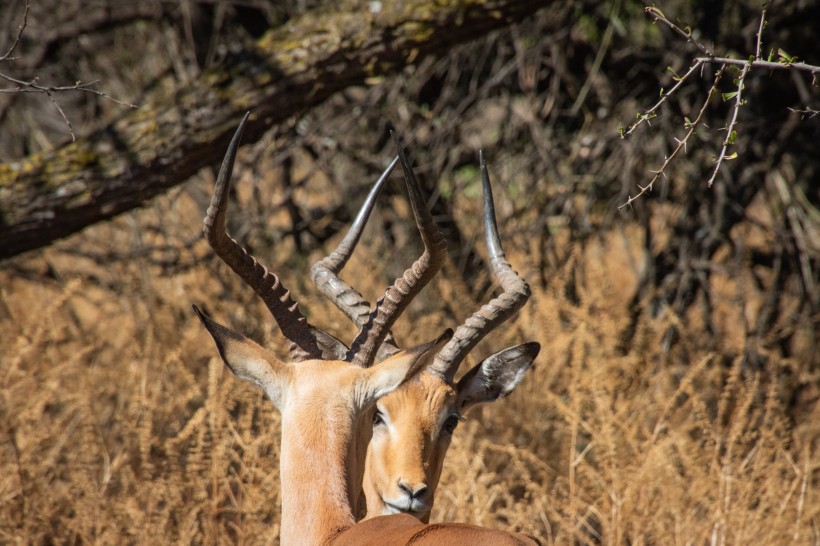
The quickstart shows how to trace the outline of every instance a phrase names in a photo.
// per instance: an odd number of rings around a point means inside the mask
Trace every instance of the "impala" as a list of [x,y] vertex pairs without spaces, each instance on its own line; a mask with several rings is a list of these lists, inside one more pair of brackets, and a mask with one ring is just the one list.
[[407,514],[383,516],[356,523],[354,513],[360,489],[361,462],[357,438],[360,418],[379,398],[412,380],[422,369],[434,363],[436,355],[454,335],[449,329],[433,342],[393,354],[377,366],[368,367],[396,319],[409,302],[433,276],[443,260],[444,240],[430,219],[417,186],[407,180],[416,222],[431,229],[421,230],[426,251],[387,289],[342,359],[338,355],[341,344],[327,333],[311,327],[278,277],[263,266],[226,232],[226,211],[232,169],[239,142],[248,118],[247,113],[231,141],[217,178],[212,200],[202,228],[215,253],[257,293],[290,343],[290,362],[284,362],[255,342],[219,324],[193,307],[217,346],[221,358],[235,375],[262,388],[282,415],[280,463],[282,509],[281,536],[282,544],[536,544],[532,538],[463,524],[427,525]]
[[[404,511],[428,522],[445,457],[453,433],[466,410],[479,403],[491,402],[506,396],[518,385],[540,350],[539,343],[528,343],[505,349],[486,358],[454,383],[454,376],[461,362],[480,340],[524,305],[530,296],[528,284],[513,271],[504,254],[498,233],[491,186],[484,155],[479,153],[484,199],[483,219],[486,243],[493,271],[503,290],[501,294],[479,309],[457,329],[454,336],[436,356],[434,364],[381,400],[360,418],[359,450],[367,452],[363,487],[367,518]],[[369,304],[360,294],[337,276],[351,256],[375,202],[389,174],[400,160],[409,192],[419,184],[400,146],[399,154],[374,185],[347,234],[333,252],[312,267],[312,279],[317,288],[360,328],[366,325],[371,313]],[[389,330],[377,354],[377,359],[395,354],[400,349]],[[431,220],[422,214],[420,227],[423,235],[432,228]],[[372,438],[365,432],[372,427]]]

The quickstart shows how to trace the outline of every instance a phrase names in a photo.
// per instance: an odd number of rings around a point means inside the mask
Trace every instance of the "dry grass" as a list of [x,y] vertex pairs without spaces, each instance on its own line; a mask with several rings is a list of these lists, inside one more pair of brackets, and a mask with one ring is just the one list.
[[[642,252],[636,227],[625,224],[582,246],[557,232],[558,247],[570,258],[559,269],[544,272],[549,284],[535,287],[533,299],[512,328],[491,337],[476,350],[478,357],[508,344],[533,339],[545,346],[534,371],[511,398],[471,414],[451,447],[433,520],[458,520],[526,531],[544,537],[547,544],[820,544],[820,411],[815,403],[794,404],[792,384],[817,382],[817,359],[811,352],[814,324],[798,335],[789,360],[772,353],[766,373],[742,368],[743,320],[753,320],[768,286],[757,286],[740,264],[714,276],[716,334],[709,334],[699,317],[662,314],[639,324],[629,350],[620,350],[629,301],[638,283]],[[280,340],[262,306],[212,256],[202,241],[185,246],[196,234],[202,212],[185,190],[159,199],[151,208],[93,228],[42,253],[16,260],[0,276],[0,543],[179,544],[277,544],[279,517],[278,458],[278,415],[257,391],[225,373],[208,338],[190,311],[190,303],[205,303],[210,313],[273,345]],[[401,322],[398,334],[408,343],[425,338],[441,325],[454,325],[445,309],[470,306],[468,292],[450,274],[437,280]],[[274,251],[256,248],[299,296],[314,321],[347,337],[353,330],[315,296],[304,275],[309,262],[284,242]],[[538,278],[545,260],[511,221],[504,223],[510,259],[527,277]],[[377,255],[355,257],[346,272],[372,300],[387,280],[372,274],[390,254],[382,248]],[[683,335],[671,352],[662,352],[662,339],[669,325],[680,325]],[[96,265],[90,255],[124,249],[138,254]],[[160,245],[179,250],[177,267],[172,273],[159,262],[169,254]],[[371,232],[363,245],[378,249],[380,240]],[[196,191],[207,191],[208,181],[199,180]],[[473,214],[465,204],[459,213]]]

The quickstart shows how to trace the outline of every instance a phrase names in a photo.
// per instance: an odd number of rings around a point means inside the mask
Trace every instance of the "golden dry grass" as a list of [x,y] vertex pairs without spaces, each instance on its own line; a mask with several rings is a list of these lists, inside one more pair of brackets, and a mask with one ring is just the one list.
[[[445,467],[433,520],[456,520],[522,530],[543,537],[546,544],[817,544],[820,539],[820,412],[814,403],[793,404],[792,385],[818,383],[816,356],[811,353],[815,324],[796,335],[791,360],[772,352],[766,372],[742,369],[743,315],[753,320],[768,286],[757,286],[742,265],[713,274],[716,334],[709,334],[696,313],[640,321],[628,350],[618,349],[629,317],[627,307],[638,282],[642,251],[637,227],[625,224],[581,246],[559,231],[556,246],[569,258],[563,266],[541,272],[547,260],[510,221],[504,224],[509,259],[531,280],[546,275],[546,287],[535,281],[533,299],[511,327],[482,343],[468,362],[506,345],[532,339],[544,346],[535,370],[510,398],[472,413],[456,434]],[[202,241],[186,246],[197,234],[202,213],[185,190],[158,199],[150,208],[95,227],[44,252],[18,259],[0,275],[0,543],[164,544],[277,544],[279,517],[278,458],[278,414],[259,392],[225,372],[209,339],[190,311],[191,303],[205,304],[211,314],[272,345],[280,341],[262,305],[216,261]],[[444,325],[455,325],[445,309],[467,309],[475,304],[450,273],[437,279],[401,321],[397,333],[407,344],[427,338]],[[304,274],[311,259],[293,254],[289,242],[276,249],[256,249],[300,298],[312,321],[348,338],[354,330],[315,295]],[[405,256],[391,256],[372,229],[346,273],[372,301],[388,279],[373,274],[385,260],[409,261]],[[179,268],[171,275],[157,261],[168,256],[157,245],[179,250]],[[669,325],[681,326],[682,337],[672,350],[664,353],[662,339]],[[118,250],[137,253],[97,265],[90,255]],[[475,214],[475,205],[464,202],[457,212],[465,217]],[[198,180],[196,188],[208,192],[210,181]],[[568,282],[574,282],[574,299],[566,297]]]

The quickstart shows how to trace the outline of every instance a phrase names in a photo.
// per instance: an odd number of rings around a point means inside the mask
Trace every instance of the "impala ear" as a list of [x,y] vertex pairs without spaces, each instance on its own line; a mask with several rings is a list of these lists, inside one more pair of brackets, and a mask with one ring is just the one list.
[[310,330],[322,354],[323,360],[339,360],[343,361],[349,349],[341,340],[319,328],[310,326]]
[[488,357],[469,371],[458,381],[456,389],[458,393],[460,409],[466,409],[478,403],[491,402],[509,395],[520,382],[540,351],[540,343],[530,342],[505,349]]
[[402,384],[415,376],[433,362],[434,357],[438,352],[453,336],[453,329],[448,329],[438,338],[431,342],[409,349],[400,351],[377,365],[364,369],[367,379],[366,386],[363,390],[361,400],[362,408],[399,387]]
[[213,339],[222,359],[233,374],[262,388],[277,407],[281,409],[283,401],[284,385],[290,372],[289,366],[278,359],[265,349],[255,342],[236,332],[210,319],[195,306],[192,307]]

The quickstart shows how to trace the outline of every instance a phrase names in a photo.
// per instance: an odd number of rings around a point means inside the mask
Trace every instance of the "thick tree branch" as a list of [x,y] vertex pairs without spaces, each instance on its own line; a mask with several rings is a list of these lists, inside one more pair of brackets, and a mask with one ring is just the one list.
[[371,13],[369,2],[361,2],[359,11],[349,9],[344,13],[311,13],[263,36],[252,50],[231,57],[217,69],[204,72],[196,82],[171,93],[160,91],[146,99],[142,108],[127,113],[101,130],[55,150],[0,165],[0,259],[38,248],[90,225],[136,207],[152,197],[187,179],[202,167],[219,161],[241,115],[250,109],[252,114],[242,142],[253,143],[271,126],[320,103],[334,93],[349,86],[365,84],[368,79],[391,74],[426,55],[443,51],[519,20],[548,4],[540,0],[445,0],[432,4],[425,0],[412,0],[399,3],[384,2],[379,13]]

